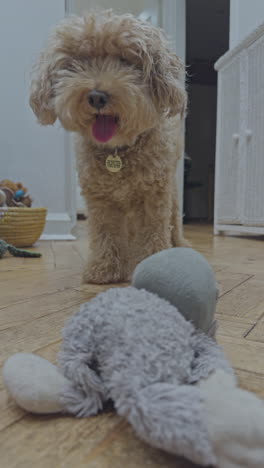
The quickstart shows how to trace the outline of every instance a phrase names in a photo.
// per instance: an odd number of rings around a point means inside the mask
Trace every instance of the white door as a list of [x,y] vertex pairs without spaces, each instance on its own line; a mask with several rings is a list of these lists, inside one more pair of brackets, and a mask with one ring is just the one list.
[[[154,25],[163,27],[169,36],[176,52],[185,61],[185,4],[186,0],[103,0],[96,0],[66,0],[66,7],[67,13],[71,13],[80,15],[92,9],[98,10],[98,8],[105,9],[111,8],[118,13],[131,13],[139,17],[143,20],[149,21]],[[178,168],[177,176],[179,195],[181,198],[181,206],[183,198],[183,159]],[[84,203],[80,194],[80,190],[77,183],[77,211],[81,212],[85,211]]]

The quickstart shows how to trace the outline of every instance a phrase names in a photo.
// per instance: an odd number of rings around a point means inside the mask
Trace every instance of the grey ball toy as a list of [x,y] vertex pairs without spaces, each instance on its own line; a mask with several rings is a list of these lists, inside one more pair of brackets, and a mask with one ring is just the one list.
[[165,299],[175,306],[187,320],[192,322],[195,328],[199,328],[210,336],[214,336],[216,329],[216,322],[214,318],[218,294],[218,289],[213,270],[203,256],[193,249],[187,248],[171,248],[152,255],[141,262],[134,271],[132,282],[133,286],[139,289],[143,289],[156,294],[160,297]]

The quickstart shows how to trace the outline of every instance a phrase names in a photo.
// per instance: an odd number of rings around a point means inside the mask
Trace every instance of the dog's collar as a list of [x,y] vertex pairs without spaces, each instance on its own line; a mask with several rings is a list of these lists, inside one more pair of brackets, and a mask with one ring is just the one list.
[[139,135],[135,142],[131,146],[127,145],[120,147],[106,147],[108,146],[100,147],[96,146],[90,143],[93,149],[93,155],[99,162],[105,166],[106,170],[112,173],[116,173],[121,171],[128,163],[129,157],[126,157],[127,153],[131,152],[140,152],[140,149],[144,146],[146,142],[150,137],[153,132],[153,128]]
[[121,153],[123,155],[125,153],[135,145],[128,146],[130,145],[125,145],[123,146],[109,147],[105,146],[101,148],[101,152],[105,154],[111,154],[116,155],[119,153]]
[[97,157],[104,157],[110,154],[115,155],[119,155],[119,154],[123,157],[124,157],[126,153],[130,151],[134,148],[139,148],[143,146],[153,131],[153,129],[151,129],[139,135],[136,140],[132,145],[128,145],[112,147],[105,146],[99,147],[95,145],[92,143],[93,150]]

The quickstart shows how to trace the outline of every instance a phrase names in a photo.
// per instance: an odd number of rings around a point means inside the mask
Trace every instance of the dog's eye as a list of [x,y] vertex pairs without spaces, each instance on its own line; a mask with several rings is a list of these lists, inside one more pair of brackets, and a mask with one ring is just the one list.
[[122,57],[121,56],[120,61],[121,63],[125,65],[131,65],[128,61],[128,60]]
[[75,68],[72,62],[73,61],[66,60],[62,63],[61,70],[63,72],[67,71],[72,72],[76,71],[75,70]]
[[76,60],[68,59],[70,60],[65,60],[63,64],[63,69],[64,71],[68,71],[72,73],[79,72],[83,70],[83,67],[82,63],[80,59]]
[[71,64],[70,64],[66,66],[65,65],[64,70],[71,72],[75,72],[76,71],[75,67]]

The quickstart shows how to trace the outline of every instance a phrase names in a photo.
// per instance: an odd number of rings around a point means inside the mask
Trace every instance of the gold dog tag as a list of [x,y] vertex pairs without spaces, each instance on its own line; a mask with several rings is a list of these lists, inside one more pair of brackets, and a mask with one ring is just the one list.
[[121,158],[117,155],[109,155],[106,159],[105,164],[108,171],[115,173],[115,172],[119,172],[122,168],[122,162]]

